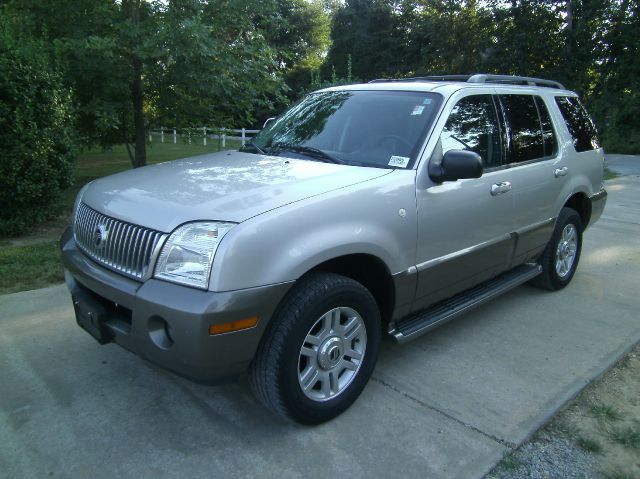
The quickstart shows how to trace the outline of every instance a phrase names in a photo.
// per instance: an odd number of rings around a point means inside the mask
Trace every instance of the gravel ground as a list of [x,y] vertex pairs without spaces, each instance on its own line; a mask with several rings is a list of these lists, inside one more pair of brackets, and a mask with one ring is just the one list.
[[485,479],[568,479],[572,478],[593,479],[640,479],[640,344],[638,344],[601,378],[587,388],[529,441],[513,452],[504,456],[502,460]]
[[512,454],[507,456],[485,479],[594,479],[601,478],[598,468],[598,459],[594,454],[584,451],[566,438],[542,432],[535,437],[532,441],[525,444]]

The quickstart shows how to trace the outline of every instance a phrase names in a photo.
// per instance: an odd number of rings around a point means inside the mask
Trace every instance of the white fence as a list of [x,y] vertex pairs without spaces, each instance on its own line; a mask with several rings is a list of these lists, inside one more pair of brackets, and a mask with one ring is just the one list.
[[218,139],[221,143],[221,147],[225,149],[227,140],[239,140],[243,146],[254,137],[248,135],[254,135],[261,130],[245,129],[247,128],[237,129],[219,128],[203,127],[182,129],[161,127],[159,130],[149,130],[149,141],[152,142],[154,137],[159,138],[161,143],[165,143],[165,137],[167,137],[167,141],[176,144],[179,135],[187,138],[187,143],[190,144],[194,141],[201,141],[205,147],[208,139]]

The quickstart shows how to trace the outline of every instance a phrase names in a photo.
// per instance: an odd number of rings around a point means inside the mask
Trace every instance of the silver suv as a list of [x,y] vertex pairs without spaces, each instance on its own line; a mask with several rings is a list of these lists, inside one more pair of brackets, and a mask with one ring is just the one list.
[[601,216],[607,195],[603,187],[603,154],[594,127],[576,94],[555,82],[535,78],[486,75],[383,80],[322,90],[309,95],[273,121],[241,151],[211,154],[141,168],[93,181],[78,194],[71,226],[61,238],[62,256],[78,324],[103,344],[112,341],[154,363],[198,381],[221,380],[247,371],[256,396],[273,412],[306,424],[321,423],[345,411],[361,393],[374,369],[383,333],[403,343],[525,282],[556,291],[570,283],[580,258],[583,231]]

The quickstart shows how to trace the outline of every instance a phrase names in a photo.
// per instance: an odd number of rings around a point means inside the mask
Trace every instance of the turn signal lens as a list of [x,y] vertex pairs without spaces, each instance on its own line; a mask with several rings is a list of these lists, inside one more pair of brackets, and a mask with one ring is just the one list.
[[209,335],[215,335],[222,334],[251,328],[256,326],[258,322],[259,318],[258,316],[253,316],[247,318],[235,321],[218,324],[211,325],[209,329]]

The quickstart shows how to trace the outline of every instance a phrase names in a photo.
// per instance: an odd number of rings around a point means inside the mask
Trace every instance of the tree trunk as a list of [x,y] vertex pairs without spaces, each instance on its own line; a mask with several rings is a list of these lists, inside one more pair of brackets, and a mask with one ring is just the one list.
[[133,67],[133,76],[131,88],[132,94],[135,138],[135,160],[133,166],[134,168],[141,167],[146,165],[146,139],[145,122],[143,108],[142,66],[142,60],[135,56],[132,61]]
[[573,29],[574,28],[573,21],[573,0],[567,0],[566,5],[565,11],[566,15],[566,42],[565,46],[566,50],[566,57],[570,58],[573,51],[574,34]]
[[[146,165],[146,140],[145,123],[143,107],[144,98],[142,76],[143,64],[142,60],[135,52],[136,44],[130,44],[128,46],[132,70],[131,83],[131,97],[133,109],[134,129],[134,137],[135,155],[132,161],[133,168],[141,167]],[[141,10],[141,0],[122,0],[122,9],[125,17],[132,21],[134,30],[139,33]]]

